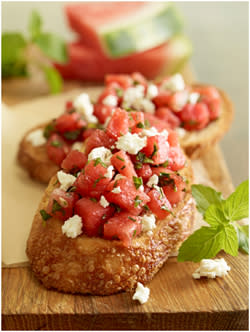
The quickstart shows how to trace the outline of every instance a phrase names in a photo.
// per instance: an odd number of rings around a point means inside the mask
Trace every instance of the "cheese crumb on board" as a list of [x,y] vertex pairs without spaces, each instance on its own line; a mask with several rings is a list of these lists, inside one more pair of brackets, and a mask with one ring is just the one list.
[[66,235],[67,237],[71,238],[75,238],[82,233],[82,220],[80,216],[76,215],[74,215],[74,216],[65,221],[64,225],[62,227],[62,233]]
[[46,143],[46,140],[44,136],[43,135],[43,131],[42,129],[38,129],[34,131],[30,132],[26,138],[27,141],[31,143],[34,147],[40,146]]
[[57,172],[57,177],[60,183],[61,184],[60,189],[62,189],[66,191],[69,187],[71,187],[76,180],[76,177],[70,174],[68,174],[61,170]]
[[150,292],[150,289],[147,287],[145,287],[139,282],[138,281],[136,291],[133,296],[133,300],[137,300],[142,304],[146,303],[148,300]]
[[109,203],[103,195],[102,195],[100,199],[100,205],[105,208],[110,205],[109,204]]
[[229,267],[223,257],[220,259],[213,259],[215,260],[209,259],[205,259],[201,260],[200,265],[200,266],[191,276],[195,279],[200,279],[201,277],[214,278],[219,277],[223,277],[227,275],[231,268]]
[[147,138],[145,137],[142,138],[137,135],[139,134],[131,134],[129,131],[128,133],[124,135],[119,137],[116,143],[116,147],[121,150],[123,150],[129,153],[134,155],[136,154],[142,149],[146,146],[147,142]]

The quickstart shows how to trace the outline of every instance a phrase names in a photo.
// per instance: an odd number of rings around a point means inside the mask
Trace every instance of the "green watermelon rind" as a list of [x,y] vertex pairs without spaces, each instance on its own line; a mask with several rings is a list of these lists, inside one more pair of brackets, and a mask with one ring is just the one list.
[[167,3],[156,11],[151,13],[151,15],[142,19],[132,23],[128,21],[126,24],[109,31],[100,31],[100,40],[103,47],[108,56],[112,58],[117,58],[129,55],[138,52],[142,52],[160,45],[171,39],[175,35],[181,32],[183,25],[183,20],[179,13],[172,4]]

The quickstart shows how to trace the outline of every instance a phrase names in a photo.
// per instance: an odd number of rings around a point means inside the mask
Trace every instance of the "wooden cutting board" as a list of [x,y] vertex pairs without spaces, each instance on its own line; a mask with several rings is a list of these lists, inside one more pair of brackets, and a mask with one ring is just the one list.
[[[177,263],[176,258],[170,258],[148,286],[151,291],[149,300],[145,305],[141,305],[134,301],[130,293],[123,293],[110,296],[90,296],[63,294],[53,290],[46,290],[33,275],[28,267],[18,268],[4,268],[2,272],[2,329],[7,330],[244,330],[248,328],[248,256],[241,254],[235,258],[222,254],[232,269],[227,277],[214,280],[194,280],[191,276],[198,264],[188,262],[182,263]],[[233,188],[231,179],[224,161],[222,153],[218,147],[213,147],[201,160],[209,175],[210,179],[225,196],[229,195]],[[21,100],[21,95],[15,94],[16,100],[12,99],[9,94],[4,94],[3,99],[11,104]]]

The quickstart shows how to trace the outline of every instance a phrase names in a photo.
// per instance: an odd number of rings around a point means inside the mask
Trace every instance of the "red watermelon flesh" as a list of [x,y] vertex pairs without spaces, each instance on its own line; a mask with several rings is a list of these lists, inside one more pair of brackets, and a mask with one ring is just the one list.
[[60,71],[61,75],[66,79],[74,79],[96,81],[102,81],[105,75],[109,73],[117,74],[132,73],[136,71],[139,72],[149,79],[155,78],[161,71],[171,57],[171,47],[166,43],[153,49],[117,59],[110,59],[102,53],[96,50],[89,48],[80,41],[68,44],[69,61],[66,65],[59,64],[55,64],[56,68]]

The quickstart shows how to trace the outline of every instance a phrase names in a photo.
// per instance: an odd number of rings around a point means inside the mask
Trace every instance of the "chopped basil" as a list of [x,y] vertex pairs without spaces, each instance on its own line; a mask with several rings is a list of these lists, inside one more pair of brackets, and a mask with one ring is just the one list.
[[169,161],[167,160],[162,164],[159,166],[166,167],[169,165]]
[[95,188],[97,184],[97,182],[98,184],[100,180],[105,179],[105,177],[104,176],[100,176],[99,178],[94,181],[93,187]]
[[97,199],[92,197],[91,196],[90,200],[96,203],[97,201]]
[[116,180],[113,187],[114,188],[118,186],[118,180]]
[[46,139],[48,139],[52,133],[53,132],[55,131],[55,126],[53,122],[51,123],[50,123],[44,128],[43,135]]
[[153,160],[147,157],[146,156],[145,154],[140,151],[137,155],[136,158],[139,162],[144,163],[153,163]]
[[175,192],[177,191],[177,186],[176,188],[175,180],[172,178],[171,178],[169,173],[161,172],[159,175],[159,186],[161,187],[168,186],[172,186]]
[[51,146],[56,147],[61,147],[62,146],[62,142],[58,141],[59,140],[55,140],[51,142]]
[[148,206],[149,205],[144,205],[143,208],[145,211],[149,211],[150,210]]
[[71,140],[76,140],[78,137],[81,131],[82,130],[73,130],[75,131],[70,131],[66,132],[63,134],[66,139]]
[[133,218],[129,216],[128,219],[133,220],[131,221],[136,222],[136,219]]
[[186,124],[191,125],[195,125],[199,123],[195,120],[190,120],[186,122],[188,123]]
[[117,154],[116,158],[121,161],[125,162],[125,160],[119,156]]
[[96,158],[94,162],[94,166],[98,166],[96,165],[100,164],[104,167],[107,168],[108,166],[102,161],[100,157]]
[[135,126],[138,128],[145,128],[145,125],[141,122],[140,122]]
[[55,200],[53,200],[52,211],[52,213],[54,213],[58,211],[62,210],[62,206]]
[[76,191],[76,187],[74,186],[72,186],[68,188],[66,192],[68,193],[73,192],[74,192]]
[[139,196],[136,196],[134,202],[134,206],[137,207],[142,203],[142,200],[140,200]]
[[133,181],[136,188],[137,190],[142,184],[143,186],[143,181],[141,177],[139,177],[133,176]]
[[135,237],[137,232],[137,230],[134,230],[133,235],[133,237]]
[[52,217],[50,214],[49,214],[44,210],[40,210],[40,214],[44,222],[45,221],[46,221]]
[[150,127],[150,123],[149,120],[146,119],[144,122],[145,128],[149,128]]
[[123,90],[119,88],[116,88],[115,90],[118,97],[121,98],[123,95]]
[[114,203],[110,203],[110,206],[114,207],[116,212],[118,212],[118,214],[121,210],[120,206]]
[[154,142],[154,148],[153,152],[150,157],[152,160],[153,156],[155,156],[158,150],[157,146]]
[[96,129],[97,128],[97,124],[93,123],[88,123],[87,126],[87,128],[92,129]]
[[126,168],[126,165],[125,165],[121,167],[121,171],[122,170]]
[[134,85],[136,86],[140,84],[140,82],[136,80],[134,80],[133,82],[133,86]]
[[143,165],[141,164],[143,163],[137,162],[136,162],[134,166],[135,166],[135,169],[141,169]]

